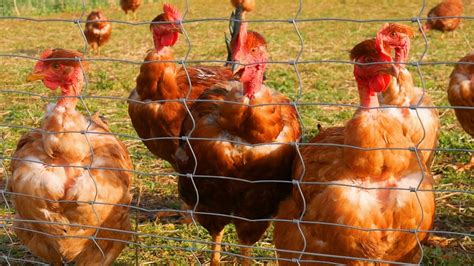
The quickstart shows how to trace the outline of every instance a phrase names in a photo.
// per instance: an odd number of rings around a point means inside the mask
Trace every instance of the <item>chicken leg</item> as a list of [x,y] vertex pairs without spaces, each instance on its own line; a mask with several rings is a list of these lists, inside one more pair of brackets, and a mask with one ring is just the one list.
[[242,256],[243,256],[241,261],[241,265],[246,266],[250,266],[252,261],[251,256],[251,247],[246,245],[245,247],[241,247],[240,250]]
[[92,43],[90,47],[93,53],[96,53],[96,50],[98,45],[96,43]]
[[211,258],[211,266],[216,266],[220,265],[220,258],[221,244],[223,237],[224,233],[224,229],[221,230],[221,231],[216,234],[212,234],[212,242],[213,240],[212,250],[213,252]]
[[[239,240],[239,244],[243,246],[240,248],[241,256],[242,254],[241,264],[247,266],[252,264],[252,247],[262,236],[265,232],[269,225],[269,222],[249,222],[242,220],[238,220],[234,222]],[[242,214],[238,214],[244,217],[248,217],[248,215]]]

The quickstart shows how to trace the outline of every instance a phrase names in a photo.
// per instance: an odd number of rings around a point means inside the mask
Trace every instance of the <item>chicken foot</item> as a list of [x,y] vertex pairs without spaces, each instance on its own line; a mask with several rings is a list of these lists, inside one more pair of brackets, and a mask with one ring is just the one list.
[[455,170],[459,172],[462,172],[472,170],[474,169],[474,154],[471,154],[471,158],[469,162],[465,164],[459,164],[454,166]]

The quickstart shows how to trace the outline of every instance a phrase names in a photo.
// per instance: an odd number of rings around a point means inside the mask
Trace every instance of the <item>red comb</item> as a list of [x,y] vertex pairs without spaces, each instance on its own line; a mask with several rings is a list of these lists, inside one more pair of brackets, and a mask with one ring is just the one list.
[[40,59],[45,59],[49,57],[53,52],[53,49],[49,48],[50,49],[47,49],[40,54]]
[[163,5],[163,12],[171,17],[175,20],[181,20],[181,15],[177,8],[170,4],[166,3],[164,4]]

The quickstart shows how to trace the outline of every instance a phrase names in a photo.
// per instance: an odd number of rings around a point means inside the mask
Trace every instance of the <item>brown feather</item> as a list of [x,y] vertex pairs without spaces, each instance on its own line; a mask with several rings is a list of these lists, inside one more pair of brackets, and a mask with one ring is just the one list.
[[[59,48],[49,49],[45,52],[49,55],[47,57],[43,57],[40,59],[49,59],[41,62],[44,67],[48,67],[54,64],[61,64],[65,66],[69,66],[75,68],[82,68],[84,71],[88,69],[88,65],[87,61],[82,61],[84,59],[84,55],[80,52],[75,50],[69,50]],[[74,58],[81,59],[80,63],[79,60],[71,60]]]
[[360,58],[364,56],[369,57],[378,57],[379,53],[375,44],[375,39],[369,39],[364,41],[363,41],[356,45],[350,52],[350,58],[353,62],[356,58]]
[[[172,51],[169,49],[159,54],[153,51],[148,54],[140,69],[140,73],[137,79],[136,89],[131,94],[129,98],[129,114],[135,129],[140,137],[144,139],[155,138],[175,138],[173,139],[144,140],[144,143],[151,152],[160,158],[168,161],[174,166],[174,154],[178,146],[178,138],[184,118],[187,114],[187,109],[184,102],[180,100],[186,98],[192,100],[198,98],[201,93],[217,82],[232,79],[232,74],[230,68],[220,67],[209,67],[203,66],[182,68],[171,62],[149,62],[152,61],[160,61],[173,60]],[[187,103],[189,109],[195,102],[189,100]],[[152,103],[148,101],[166,101],[158,103]],[[189,86],[188,75],[191,82],[191,87]]]
[[[462,0],[443,0],[442,2],[433,8],[428,12],[428,18],[434,17],[453,16],[462,16],[464,9],[463,5]],[[439,18],[437,19],[428,19],[423,28],[426,31],[433,29],[441,31],[452,31],[456,29],[459,25],[461,21],[461,18]]]
[[[417,229],[428,230],[432,227],[435,209],[433,186],[433,180],[424,163],[423,154],[417,154],[408,148],[415,146],[406,129],[406,120],[398,119],[389,108],[375,109],[365,107],[379,106],[374,94],[367,94],[373,88],[359,81],[358,86],[362,105],[344,127],[324,129],[311,141],[312,145],[303,146],[300,150],[301,158],[295,160],[293,167],[293,180],[302,182],[293,186],[292,195],[280,204],[274,231],[274,242],[280,258],[284,258],[280,265],[294,265],[293,260],[300,259],[304,261],[303,265],[321,265],[323,261],[351,265],[364,265],[373,264],[362,259],[395,261],[406,263],[418,263],[420,251],[417,240],[424,241],[427,237],[426,232],[415,235],[408,231]],[[351,60],[358,60],[365,57],[379,58],[382,52],[376,51],[375,40],[368,40],[357,44],[351,52]],[[373,78],[373,71],[387,69],[386,65],[371,69],[355,66],[356,77],[360,79]],[[425,191],[416,193],[409,190],[419,187]],[[405,230],[409,232],[389,230],[388,229]],[[377,261],[376,265],[386,265]],[[340,258],[341,256],[356,258]]]
[[[468,62],[472,64],[457,64],[451,74],[448,92],[448,97],[449,103],[453,106],[457,106],[474,107],[474,52],[460,59],[460,62]],[[465,131],[473,137],[474,137],[474,109],[460,109],[458,108],[454,111],[459,122]]]
[[[16,212],[14,229],[21,242],[28,247],[33,254],[52,264],[74,262],[78,265],[110,265],[125,247],[125,242],[130,240],[131,234],[107,230],[131,231],[128,213],[128,205],[131,199],[130,188],[132,164],[125,146],[110,131],[107,125],[97,112],[88,119],[75,110],[82,85],[83,70],[78,61],[65,59],[79,58],[83,55],[74,51],[58,49],[47,49],[41,55],[41,59],[54,59],[47,61],[39,61],[35,66],[32,76],[41,77],[46,86],[51,89],[61,88],[62,96],[57,103],[48,106],[40,130],[33,130],[25,134],[18,143],[11,166],[12,173],[8,189],[15,194],[12,199]],[[95,243],[93,237],[111,240],[99,240]]]
[[412,28],[412,27],[409,26],[404,24],[394,23],[389,23],[388,25],[387,32],[394,32],[406,34],[410,38],[414,36],[414,32]]
[[[440,131],[440,123],[437,109],[433,108],[418,108],[416,111],[409,108],[393,108],[390,113],[403,123],[403,129],[406,135],[410,137],[414,144],[420,143],[418,147],[424,149],[435,149],[438,145],[438,139]],[[433,107],[434,105],[428,92],[414,86],[411,74],[406,68],[401,68],[398,78],[393,78],[387,89],[379,97],[381,104],[401,107],[402,106],[410,106]],[[426,150],[421,153],[423,153],[424,162],[427,166],[431,166],[436,151],[430,150]]]
[[[40,132],[32,131],[22,137],[13,156],[16,160],[12,164],[12,178],[9,184],[9,190],[26,196],[14,195],[13,200],[16,211],[16,220],[33,220],[60,223],[64,225],[15,221],[15,232],[20,239],[31,251],[35,255],[51,263],[70,262],[74,261],[79,265],[110,265],[126,245],[122,242],[99,240],[100,249],[88,238],[96,233],[96,229],[67,225],[74,224],[131,231],[127,207],[110,205],[117,204],[129,205],[131,198],[130,190],[131,175],[129,171],[133,168],[126,148],[117,138],[109,135],[101,135],[97,133],[111,134],[105,124],[98,125],[94,122],[96,114],[88,130],[96,133],[83,135],[83,140],[65,137],[74,133],[66,133],[64,137],[56,136],[62,143],[58,147],[76,147],[80,145],[88,147],[86,156],[77,156],[78,153],[69,152],[66,148],[53,149],[54,157],[50,157],[44,150],[45,142]],[[100,229],[96,237],[128,241],[132,235]],[[94,201],[104,203],[91,205],[87,203],[78,203],[74,202],[58,203],[57,200],[80,201],[87,202]],[[64,132],[65,128],[51,128],[45,120],[42,129],[48,131],[59,129]],[[74,130],[86,130],[88,124],[80,124]],[[82,167],[92,164],[92,168],[89,172]],[[119,170],[100,170],[93,167],[112,169]],[[100,250],[106,255],[104,262]],[[49,237],[41,233],[49,234],[56,237]],[[22,159],[39,162],[22,161]],[[29,230],[41,232],[35,233]],[[38,197],[45,199],[31,198]]]
[[[378,187],[394,187],[399,186],[407,188],[409,183],[403,185],[407,175],[424,171],[424,177],[421,188],[432,189],[432,179],[428,171],[420,168],[414,154],[406,150],[382,150],[366,151],[342,147],[336,147],[323,144],[338,144],[355,145],[368,148],[408,147],[412,143],[403,133],[402,126],[386,114],[376,118],[371,118],[364,114],[358,114],[343,128],[328,128],[310,142],[320,144],[316,146],[306,146],[300,149],[303,160],[295,160],[293,179],[308,182],[331,182],[347,185]],[[434,197],[432,192],[418,192],[422,206],[418,206],[418,201],[413,192],[393,190],[367,190],[338,185],[301,184],[302,197],[299,189],[295,186],[291,197],[281,203],[277,218],[290,221],[275,223],[274,240],[277,249],[294,252],[279,252],[279,257],[289,259],[298,258],[298,251],[303,250],[303,239],[297,224],[293,223],[293,219],[299,219],[304,209],[303,221],[323,222],[340,224],[368,229],[415,229],[421,223],[421,230],[428,230],[432,226],[434,211]],[[419,248],[415,236],[410,233],[386,231],[367,232],[349,228],[302,222],[300,226],[306,240],[306,252],[414,263],[418,261]],[[360,261],[327,257],[307,254],[302,256],[302,260],[328,261],[352,265],[364,264]],[[425,232],[417,235],[422,241],[428,236]],[[280,265],[289,265],[292,263],[280,261]],[[397,205],[399,201],[404,202],[402,206]],[[357,140],[361,133],[364,137]]]
[[120,4],[122,9],[126,14],[130,11],[135,12],[141,4],[141,0],[120,0]]
[[112,33],[112,24],[107,21],[94,21],[97,20],[107,20],[107,18],[103,15],[101,11],[93,11],[88,15],[87,20],[90,21],[86,23],[84,33],[85,36],[89,45],[94,49],[101,47],[108,42]]
[[[242,96],[242,90],[240,83],[234,82],[235,86],[228,84],[223,88],[217,88],[204,92],[200,99],[213,101],[200,102],[193,106],[192,113],[195,123],[195,128],[189,116],[183,124],[182,135],[187,135],[193,129],[191,138],[210,138],[219,140],[190,140],[192,151],[186,143],[177,153],[177,160],[180,172],[191,173],[196,166],[196,173],[201,176],[193,177],[199,192],[198,211],[229,214],[250,219],[256,219],[270,217],[275,214],[279,203],[290,191],[291,184],[279,183],[260,183],[256,184],[235,180],[207,177],[201,177],[203,175],[230,177],[249,181],[274,180],[288,181],[295,152],[294,146],[288,143],[298,141],[301,132],[296,111],[289,103],[288,98],[265,87],[247,105]],[[202,215],[197,215],[198,222],[212,234],[218,233],[227,223],[235,223],[240,242],[249,245],[258,241],[268,226],[269,222],[249,222],[239,219]],[[179,177],[179,193],[187,205],[193,206],[196,202],[195,188],[188,177]],[[268,146],[272,142],[287,143]],[[251,106],[256,104],[271,104],[264,106]],[[197,165],[192,157],[196,155]],[[251,144],[261,144],[252,148]]]

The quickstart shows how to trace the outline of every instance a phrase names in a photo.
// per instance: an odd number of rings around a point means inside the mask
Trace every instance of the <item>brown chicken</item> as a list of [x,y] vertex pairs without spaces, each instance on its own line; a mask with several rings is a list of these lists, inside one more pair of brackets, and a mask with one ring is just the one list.
[[40,58],[51,60],[38,62],[28,80],[42,80],[45,86],[53,90],[60,88],[62,93],[58,103],[47,106],[45,117],[39,130],[33,130],[23,136],[17,146],[12,164],[12,176],[9,183],[9,190],[15,194],[13,201],[16,212],[14,227],[15,232],[22,242],[33,254],[54,265],[73,262],[79,265],[110,265],[126,245],[124,241],[130,240],[132,234],[124,233],[131,230],[128,212],[128,206],[131,199],[130,188],[132,164],[126,148],[110,131],[106,123],[96,114],[89,119],[75,110],[84,81],[83,70],[85,63],[67,59],[82,58],[82,53],[59,49],[47,49]]
[[[407,263],[418,263],[420,248],[417,242],[417,237],[421,242],[427,237],[426,233],[414,234],[411,230],[429,230],[432,226],[435,209],[433,191],[409,191],[418,189],[432,190],[432,178],[424,165],[419,163],[414,152],[407,149],[414,145],[410,137],[405,134],[402,123],[393,117],[385,108],[379,109],[377,94],[385,90],[391,80],[390,75],[396,75],[397,69],[391,64],[354,65],[354,73],[358,86],[361,106],[344,127],[330,128],[323,131],[310,142],[314,144],[300,148],[302,158],[294,160],[293,179],[301,183],[294,185],[292,195],[281,203],[277,218],[287,221],[279,221],[275,223],[274,240],[281,265],[295,264],[299,262],[303,265],[316,265],[330,262],[351,265],[366,265],[371,263],[363,260],[372,260],[395,261]],[[374,40],[366,40],[355,46],[351,52],[351,59],[358,63],[383,62],[390,62],[391,58],[379,51]],[[376,265],[386,265],[381,262]]]
[[94,51],[96,51],[99,56],[100,54],[100,47],[109,41],[110,37],[112,33],[112,25],[110,22],[106,21],[107,19],[101,11],[92,11],[87,18],[87,22],[85,26],[84,34],[86,38],[88,43]]
[[[386,105],[400,107],[418,106],[423,107],[418,109],[404,108],[398,108],[388,109],[389,113],[402,123],[406,133],[416,145],[419,143],[419,148],[428,150],[422,151],[425,165],[431,166],[436,151],[432,150],[437,148],[440,128],[440,123],[437,109],[433,108],[422,108],[425,107],[433,107],[434,105],[428,93],[422,89],[414,86],[412,77],[405,64],[398,64],[399,72],[398,77],[393,77],[388,87],[379,96],[379,100],[382,105]],[[383,26],[377,34],[376,42],[381,51],[386,55],[391,56],[391,50],[395,49],[395,62],[407,63],[410,46],[410,37],[414,36],[411,27],[404,25],[391,23]]]
[[[182,174],[179,178],[179,190],[181,198],[191,207],[197,206],[195,216],[198,222],[208,230],[214,242],[211,264],[218,265],[220,260],[219,253],[225,225],[231,223],[235,225],[240,244],[245,245],[241,250],[244,265],[250,265],[251,245],[258,241],[269,225],[269,221],[260,221],[256,222],[247,220],[264,219],[269,218],[276,214],[279,202],[290,193],[291,164],[295,154],[295,147],[293,143],[299,140],[301,132],[297,113],[287,97],[262,84],[265,63],[268,59],[265,40],[260,34],[246,30],[246,23],[242,23],[234,51],[234,59],[242,63],[235,73],[240,80],[218,85],[214,88],[203,93],[191,111],[193,119],[189,117],[184,121],[181,135],[190,135],[189,144],[185,142],[177,152],[176,158],[179,170]],[[215,213],[209,215],[203,213]]]
[[129,16],[128,12],[131,11],[133,14],[133,19],[136,20],[136,11],[139,7],[140,6],[142,1],[140,0],[120,0],[120,4],[122,9],[126,14],[127,18],[127,22],[129,20]]
[[443,0],[442,2],[433,8],[428,12],[428,19],[422,29],[426,32],[433,29],[445,32],[446,31],[454,31],[459,25],[461,21],[461,18],[433,18],[436,17],[457,17],[462,16],[464,9],[463,5],[462,0]]
[[[449,103],[453,106],[457,106],[461,108],[455,108],[455,113],[459,122],[465,131],[473,137],[474,137],[474,108],[474,84],[474,52],[472,52],[459,61],[464,63],[460,63],[456,65],[450,77],[450,81],[448,91],[448,97]],[[471,159],[469,163],[461,167],[461,170],[474,169],[474,155],[471,154]],[[472,109],[461,109],[463,107],[469,107]]]
[[[140,73],[137,78],[136,87],[129,96],[129,114],[134,127],[148,149],[155,155],[171,163],[175,167],[174,155],[177,148],[179,135],[184,118],[187,114],[187,106],[192,106],[193,101],[185,102],[181,99],[195,100],[204,91],[217,82],[232,79],[232,72],[230,68],[217,66],[209,66],[183,67],[173,62],[158,62],[174,60],[173,52],[169,47],[175,44],[181,31],[180,26],[174,23],[164,24],[151,24],[150,28],[153,34],[155,50],[149,52],[140,69]],[[179,12],[171,5],[165,4],[163,8],[164,13],[156,17],[152,22],[175,22],[181,19]],[[191,88],[188,79],[188,75],[191,82]]]

